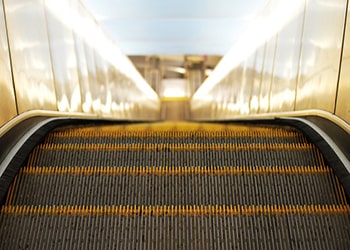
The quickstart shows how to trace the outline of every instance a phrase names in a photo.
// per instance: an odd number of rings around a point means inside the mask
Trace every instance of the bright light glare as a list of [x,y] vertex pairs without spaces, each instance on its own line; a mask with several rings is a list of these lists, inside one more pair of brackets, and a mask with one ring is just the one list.
[[[252,54],[258,48],[267,41],[269,40],[295,17],[304,10],[304,0],[296,0],[292,1],[288,0],[271,0],[259,14],[248,28],[242,35],[241,38],[223,58],[212,73],[206,80],[194,95],[192,99],[196,100],[201,99],[211,91],[213,87],[220,83],[229,72]],[[244,113],[246,112],[244,107]]]
[[[71,29],[85,39],[84,39],[90,47],[94,49],[95,51],[103,61],[105,63],[114,67],[132,82],[132,88],[136,88],[143,93],[137,96],[139,102],[145,101],[154,102],[159,102],[159,98],[157,94],[143,78],[129,59],[123,54],[115,43],[107,36],[102,28],[98,25],[90,14],[84,9],[82,5],[76,3],[74,4],[68,0],[57,1],[55,0],[46,0],[45,2],[48,12],[60,21],[65,26],[69,29]],[[94,110],[102,111],[102,113],[107,113],[111,112],[112,98],[108,92],[107,94],[107,102],[104,104],[96,100],[92,104]],[[59,110],[67,110],[65,102],[59,102]],[[85,104],[82,110],[88,110]]]
[[257,96],[253,96],[250,103],[250,109],[255,111],[258,110],[259,106],[259,100]]
[[188,97],[189,93],[188,92],[188,83],[186,79],[163,79],[162,84],[162,89],[161,96],[165,98],[175,98]]

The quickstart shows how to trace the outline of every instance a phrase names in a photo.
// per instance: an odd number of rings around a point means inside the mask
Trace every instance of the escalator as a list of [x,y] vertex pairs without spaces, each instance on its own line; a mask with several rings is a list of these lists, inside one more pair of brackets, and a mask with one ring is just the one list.
[[25,164],[19,171],[9,189],[1,209],[0,220],[0,249],[223,249],[348,249],[350,245],[350,207],[343,187],[317,146],[313,144],[297,129],[287,126],[245,124],[175,123],[148,123],[144,124],[104,125],[88,124],[76,126],[65,126],[54,129],[32,150]]

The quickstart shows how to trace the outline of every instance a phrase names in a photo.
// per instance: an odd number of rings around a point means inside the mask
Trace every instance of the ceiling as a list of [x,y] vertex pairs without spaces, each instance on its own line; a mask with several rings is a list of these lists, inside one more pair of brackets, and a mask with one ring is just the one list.
[[216,55],[222,56],[227,53],[248,24],[265,4],[268,0],[147,0],[82,0],[86,7],[93,13],[97,20],[111,37],[114,39],[122,51],[129,56],[142,55]]

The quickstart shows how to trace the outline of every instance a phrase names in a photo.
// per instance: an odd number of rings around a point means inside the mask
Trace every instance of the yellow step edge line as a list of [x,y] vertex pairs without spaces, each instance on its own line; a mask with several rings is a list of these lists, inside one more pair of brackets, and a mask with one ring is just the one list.
[[8,205],[12,203],[14,194],[15,194],[18,188],[17,181],[19,177],[20,179],[20,175],[17,174],[15,177],[13,182],[9,188],[8,196],[7,196],[6,200],[5,205]]
[[161,123],[128,123],[124,124],[104,125],[94,125],[76,126],[74,127],[70,126],[57,128],[56,131],[69,130],[75,130],[73,131],[82,130],[144,130],[206,130],[236,130],[240,131],[245,130],[265,130],[294,131],[298,130],[294,128],[289,126],[277,126],[240,124],[236,123],[226,123],[190,122],[163,122]]
[[139,137],[143,138],[154,137],[159,137],[163,138],[168,137],[186,138],[191,136],[195,136],[197,138],[204,138],[202,137],[211,138],[216,138],[239,137],[253,137],[270,138],[274,137],[283,138],[302,138],[303,136],[298,133],[266,133],[260,132],[262,133],[244,132],[240,133],[234,132],[233,133],[224,131],[220,132],[215,131],[199,132],[186,132],[182,131],[170,132],[158,132],[154,131],[140,132],[109,132],[92,131],[88,132],[55,132],[49,135],[49,137],[58,138],[74,137],[87,138],[110,137],[114,138],[127,137]]
[[186,175],[226,175],[249,174],[328,174],[333,171],[328,167],[320,166],[319,167],[313,166],[298,166],[264,167],[239,167],[237,166],[225,167],[163,167],[159,166],[155,167],[79,167],[46,167],[28,166],[21,169],[21,173],[35,175],[60,175],[64,174],[71,175],[92,175],[96,174],[113,175],[154,175],[158,176],[167,175],[177,175],[181,176]]
[[135,216],[139,215],[146,216],[214,216],[219,215],[223,216],[238,215],[272,215],[295,214],[307,214],[311,215],[332,214],[350,214],[350,205],[273,205],[257,206],[253,205],[247,206],[218,205],[194,206],[190,205],[182,206],[132,206],[126,205],[128,206],[3,206],[1,210],[1,214],[20,215],[56,215],[69,216],[76,215],[80,216],[95,215],[100,215],[104,214],[122,216]]
[[84,132],[82,133],[91,132],[107,132],[107,133],[111,132],[115,133],[142,132],[155,132],[155,133],[159,132],[163,133],[176,132],[204,133],[209,132],[227,132],[232,133],[249,132],[276,133],[296,133],[301,134],[297,130],[292,128],[288,129],[275,127],[262,127],[230,126],[212,126],[204,125],[200,126],[183,124],[185,125],[179,126],[170,125],[168,126],[157,125],[153,126],[143,126],[139,125],[129,126],[99,126],[74,128],[68,127],[64,127],[56,130],[52,133],[60,133],[67,132],[71,133]]
[[162,97],[159,99],[163,102],[181,102],[181,101],[185,102],[191,100],[191,98],[189,97]]
[[41,144],[38,146],[40,150],[101,150],[116,151],[139,150],[146,150],[150,151],[165,150],[310,150],[315,148],[315,145],[305,143],[301,144],[292,143],[294,144]]
[[212,130],[219,131],[223,130],[238,131],[247,131],[254,130],[265,131],[269,130],[278,131],[287,131],[285,132],[294,131],[299,131],[292,127],[275,126],[241,125],[237,124],[203,123],[178,123],[141,123],[118,125],[96,125],[77,127],[64,127],[58,128],[54,131],[61,131],[65,130],[76,131],[85,131],[89,130],[108,131],[124,130],[141,131],[154,130],[165,131],[165,130],[169,131],[186,130],[195,131]]
[[347,204],[347,202],[345,192],[343,187],[339,182],[338,178],[335,178],[336,183],[338,191],[338,195],[340,196],[341,202],[343,204]]

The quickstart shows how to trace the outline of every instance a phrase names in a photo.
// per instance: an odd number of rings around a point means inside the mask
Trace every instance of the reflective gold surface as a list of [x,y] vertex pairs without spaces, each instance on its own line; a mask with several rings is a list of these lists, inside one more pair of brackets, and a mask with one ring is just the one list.
[[78,74],[80,86],[81,94],[81,107],[83,112],[90,113],[92,112],[92,97],[90,88],[90,84],[88,71],[87,64],[87,60],[85,52],[85,44],[83,39],[79,34],[75,33],[74,34],[75,46],[77,63],[78,69]]
[[72,15],[75,16],[80,17],[81,20],[79,30],[73,28],[73,32],[74,44],[76,56],[78,70],[78,74],[80,86],[81,98],[81,108],[83,112],[88,113],[92,113],[92,97],[91,93],[89,77],[87,61],[87,57],[85,51],[87,45],[86,44],[83,30],[87,30],[87,25],[89,16],[87,14],[85,10],[84,12],[84,7],[80,1],[71,1],[71,7]]
[[258,113],[260,104],[260,98],[259,100],[261,88],[262,72],[264,64],[265,51],[265,47],[263,44],[256,52],[254,63],[253,77],[253,81],[251,94],[250,103],[250,113],[254,114]]
[[[268,112],[270,111],[272,83],[272,79],[274,79],[275,53],[277,45],[279,32],[289,24],[294,19],[301,14],[304,8],[304,0],[298,0],[286,3],[285,1],[274,0],[267,3],[264,10],[258,15],[253,23],[243,35],[242,37],[223,59],[213,73],[202,86],[194,96],[192,102],[192,114],[195,118],[199,113],[204,114],[200,105],[196,102],[203,104],[203,100],[211,102],[213,107],[211,118],[228,118],[238,114],[245,115]],[[227,103],[226,98],[230,89],[225,89],[226,79],[225,75],[229,75],[233,73],[235,80],[233,81],[232,96]],[[274,96],[278,97],[280,89],[274,90]],[[206,95],[214,97],[208,99]],[[217,93],[216,97],[214,93]]]
[[[13,0],[5,2],[11,54],[13,63],[14,89],[12,84],[4,21],[0,18],[0,71],[1,105],[0,126],[16,115],[15,95],[17,99],[18,112],[22,113],[28,110],[56,110],[121,119],[158,119],[160,114],[160,101],[156,94],[140,75],[127,57],[123,55],[79,1],[29,0]],[[240,116],[248,117],[255,114],[267,114],[298,110],[321,110],[335,114],[350,123],[350,103],[347,99],[350,92],[350,35],[349,12],[340,75],[339,66],[345,19],[345,8],[347,0],[298,0],[292,1],[270,0],[263,12],[257,17],[256,22],[242,37],[205,82],[194,95],[191,101],[192,119],[225,119]]]
[[341,66],[341,70],[339,84],[338,95],[336,107],[336,115],[349,122],[350,122],[350,66],[350,4],[348,7],[348,13],[347,17],[346,30],[344,40],[344,47],[342,61]]
[[345,0],[315,0],[307,2],[302,48],[302,52],[300,60],[300,72],[297,92],[296,109],[299,110],[315,108],[331,112],[334,112],[340,58],[346,2]]
[[303,21],[304,13],[300,13],[282,30],[278,35],[278,43],[276,49],[274,72],[274,78],[273,76],[271,87],[270,111],[274,112],[277,111],[294,111],[295,95],[295,91],[297,84],[297,79],[299,62]]
[[3,7],[1,3],[0,10],[0,94],[1,98],[0,113],[0,127],[6,122],[17,115],[15,98],[14,93],[14,89],[12,81],[11,70],[8,51],[8,46],[5,25]]
[[108,113],[108,104],[106,103],[107,99],[107,95],[108,91],[107,86],[107,81],[108,79],[106,73],[107,69],[107,65],[106,65],[104,60],[101,57],[99,53],[95,53],[94,57],[95,61],[96,73],[96,81],[94,85],[95,85],[92,92],[92,97],[94,105],[94,110],[98,110],[98,111],[101,115],[105,113]]
[[264,66],[263,68],[261,81],[260,92],[259,105],[260,103],[259,109],[259,113],[264,113],[269,112],[270,108],[270,101],[271,87],[274,67],[275,65],[275,57],[276,47],[278,39],[278,36],[276,35],[269,40],[264,47],[265,47]]
[[72,112],[81,111],[81,97],[78,74],[77,67],[77,63],[72,30],[73,15],[76,14],[72,12],[69,4],[70,0],[62,0],[58,1],[54,0],[46,0],[45,2],[47,26],[48,30],[50,49],[57,100],[57,107],[59,111],[67,111]]
[[[350,103],[347,99],[350,92],[350,37],[349,33],[350,24],[347,25],[347,34],[343,56],[339,87],[337,96],[339,69],[347,0],[311,0],[289,1],[273,0],[268,3],[265,8],[252,25],[242,39],[235,44],[230,52],[225,56],[211,75],[194,95],[191,101],[191,114],[193,119],[230,119],[257,114],[275,114],[284,112],[304,110],[317,110],[324,111],[337,115],[350,123]],[[270,21],[279,18],[278,23]],[[247,41],[247,37],[254,38]],[[258,26],[260,30],[253,28]],[[285,7],[281,8],[283,2]]]
[[[0,85],[3,104],[0,109],[0,126],[18,114],[16,110],[15,95],[18,99],[19,114],[29,110],[35,111],[52,110],[74,114],[121,119],[158,119],[160,115],[160,101],[157,95],[140,75],[134,66],[107,35],[80,1],[70,0],[57,1],[51,0],[30,0],[26,1],[14,0],[5,3],[11,53],[13,62],[14,88],[12,83],[9,59],[9,53],[6,42],[6,30],[3,19],[0,20],[1,35],[0,54],[0,62],[2,73],[0,77]],[[1,16],[4,12],[0,8]],[[16,89],[16,95],[12,92]]]
[[53,80],[52,67],[50,57],[50,52],[48,44],[48,36],[46,27],[46,23],[44,11],[44,7],[41,0],[14,0],[10,1],[5,1],[5,7],[11,53],[13,73],[15,85],[19,113],[29,110],[36,109],[56,110],[56,95]]
[[98,114],[100,113],[100,101],[96,95],[99,93],[96,76],[96,70],[94,56],[94,49],[91,47],[86,43],[85,50],[86,61],[87,65],[88,77],[90,85],[91,98],[92,106],[92,112]]

